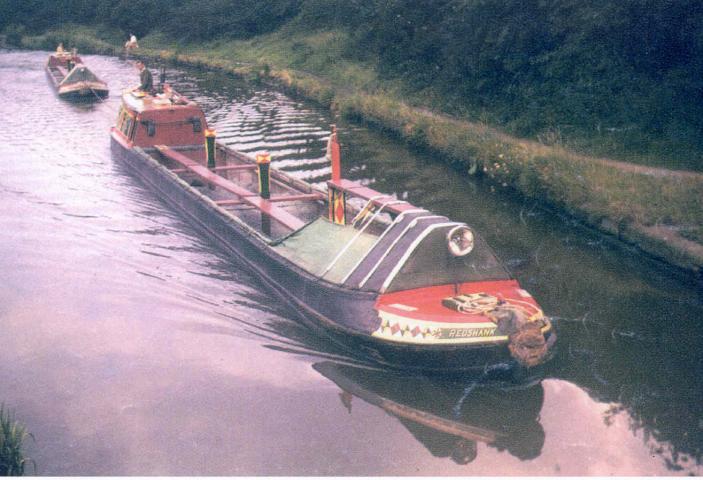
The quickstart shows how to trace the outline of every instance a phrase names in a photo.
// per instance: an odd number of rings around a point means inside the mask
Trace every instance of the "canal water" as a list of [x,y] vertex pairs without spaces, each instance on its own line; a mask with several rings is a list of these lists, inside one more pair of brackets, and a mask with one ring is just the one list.
[[166,68],[167,80],[200,103],[224,143],[248,152],[271,150],[276,166],[322,186],[330,172],[323,153],[331,122],[340,125],[344,175],[471,225],[481,232],[520,282],[558,322],[558,354],[539,376],[524,383],[499,382],[478,376],[453,378],[409,376],[379,368],[361,355],[351,355],[299,325],[294,316],[242,266],[193,229],[109,155],[109,129],[116,116],[121,89],[137,84],[137,70],[123,59],[85,55],[86,64],[110,84],[111,96],[104,102],[73,104],[57,99],[42,68],[48,52],[0,51],[0,398],[33,435],[24,449],[44,475],[703,475],[703,304],[700,285],[555,213],[455,171],[428,155],[410,151],[383,134],[330,117],[328,112],[276,92],[217,75]]

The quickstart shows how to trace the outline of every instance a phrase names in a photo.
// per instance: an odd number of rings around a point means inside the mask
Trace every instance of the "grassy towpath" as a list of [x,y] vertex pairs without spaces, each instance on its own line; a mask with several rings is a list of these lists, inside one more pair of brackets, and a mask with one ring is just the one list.
[[[638,165],[574,152],[560,145],[549,145],[530,140],[513,137],[487,124],[450,116],[427,108],[420,99],[403,96],[401,86],[381,80],[372,67],[340,58],[344,40],[344,34],[320,31],[312,33],[277,32],[248,40],[220,40],[204,44],[180,45],[157,33],[140,40],[139,56],[223,71],[233,75],[265,82],[314,101],[340,114],[383,129],[408,142],[436,153],[437,159],[453,165],[457,168],[478,175],[499,187],[512,189],[551,208],[564,211],[588,225],[638,247],[644,252],[667,263],[700,275],[703,270],[703,174]],[[122,40],[93,28],[75,27],[22,39],[22,47],[52,50],[58,42],[78,47],[79,51],[112,54],[121,54]]]

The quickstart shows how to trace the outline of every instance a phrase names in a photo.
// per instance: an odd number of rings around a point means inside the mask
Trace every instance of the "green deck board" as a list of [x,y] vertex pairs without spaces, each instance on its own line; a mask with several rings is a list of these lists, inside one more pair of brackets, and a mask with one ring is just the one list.
[[[334,224],[327,219],[321,217],[273,247],[279,253],[310,273],[319,277],[338,253],[360,231],[349,225],[342,226]],[[378,237],[366,233],[362,233],[336,263],[332,269],[324,275],[324,279],[337,283],[341,282],[344,278],[375,242]]]

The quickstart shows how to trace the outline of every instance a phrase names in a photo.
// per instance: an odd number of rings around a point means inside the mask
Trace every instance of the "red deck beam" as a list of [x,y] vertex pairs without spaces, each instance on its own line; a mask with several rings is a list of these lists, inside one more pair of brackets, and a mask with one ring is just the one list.
[[[255,170],[257,165],[251,164],[244,164],[242,165],[232,165],[216,167],[213,169],[209,169],[212,171],[221,171],[244,170]],[[170,170],[174,173],[184,173],[190,171],[188,168],[179,168]]]
[[255,193],[236,184],[218,175],[210,170],[205,166],[200,164],[186,156],[164,145],[156,145],[156,148],[166,157],[178,163],[203,180],[219,187],[242,198],[244,202],[257,208],[263,213],[269,216],[286,227],[292,230],[298,230],[306,224],[301,219],[291,214],[285,210],[274,205],[269,200],[263,199]]
[[[274,196],[268,200],[271,202],[299,201],[302,200],[324,200],[324,198],[319,194],[312,193],[314,194],[285,195]],[[219,205],[237,205],[247,203],[243,200],[218,200],[214,202]]]
[[[379,197],[373,200],[373,204],[380,206],[392,199],[390,195],[383,194],[377,191],[362,185],[357,182],[344,179],[337,181],[328,181],[328,186],[344,192],[349,195],[358,197],[368,201],[375,197]],[[418,208],[407,202],[386,206],[385,210],[390,211],[397,214],[407,210],[412,210]]]

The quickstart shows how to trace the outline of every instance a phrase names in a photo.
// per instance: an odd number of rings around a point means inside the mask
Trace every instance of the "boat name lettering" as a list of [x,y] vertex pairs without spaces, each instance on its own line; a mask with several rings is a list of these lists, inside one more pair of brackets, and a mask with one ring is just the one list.
[[443,329],[442,333],[441,338],[455,338],[478,337],[487,337],[494,336],[496,328],[461,328]]

